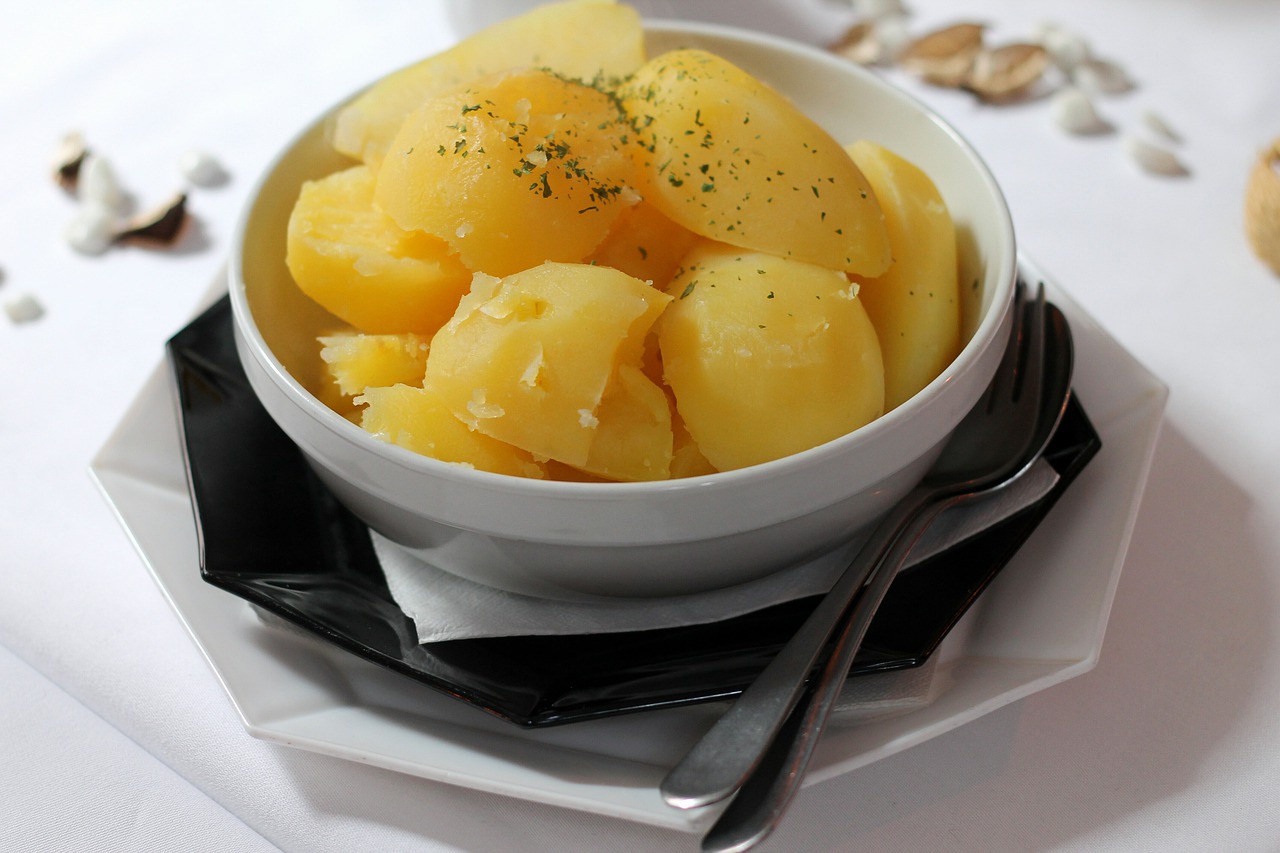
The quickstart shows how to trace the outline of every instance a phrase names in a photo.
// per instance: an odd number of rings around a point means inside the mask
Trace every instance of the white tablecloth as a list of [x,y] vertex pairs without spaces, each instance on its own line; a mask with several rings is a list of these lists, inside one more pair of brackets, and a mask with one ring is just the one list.
[[[19,326],[0,318],[0,684],[0,849],[153,850],[693,850],[694,836],[430,782],[252,739],[89,478],[87,467],[162,354],[163,340],[184,323],[224,260],[236,214],[260,170],[293,130],[343,93],[452,40],[440,2],[268,4],[231,0],[209,7],[136,0],[108,4],[51,0],[7,14],[0,83],[0,303],[30,294],[45,306],[45,317]],[[996,38],[1024,37],[1045,20],[1071,27],[1131,72],[1139,88],[1100,104],[1121,131],[1141,131],[1141,113],[1152,109],[1179,131],[1190,178],[1160,179],[1143,174],[1125,157],[1118,133],[1080,140],[1057,130],[1045,101],[1010,107],[981,106],[961,93],[926,89],[890,72],[953,122],[982,152],[1008,195],[1022,246],[1131,352],[1172,387],[1167,416],[1097,669],[853,774],[807,788],[767,850],[1280,850],[1280,725],[1280,280],[1252,256],[1242,233],[1242,187],[1257,150],[1280,133],[1280,5],[1271,0],[1043,0],[914,1],[914,28],[966,18],[989,22]],[[215,153],[233,176],[229,184],[191,194],[199,232],[177,252],[116,251],[97,258],[74,254],[62,239],[74,208],[47,173],[57,141],[68,130],[81,130],[144,206],[182,186],[175,161],[191,147]]]

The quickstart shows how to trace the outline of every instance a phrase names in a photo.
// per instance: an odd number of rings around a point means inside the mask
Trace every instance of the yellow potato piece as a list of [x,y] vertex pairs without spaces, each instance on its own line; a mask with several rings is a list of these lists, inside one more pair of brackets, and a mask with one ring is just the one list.
[[662,289],[678,268],[681,258],[700,239],[698,235],[669,219],[649,202],[642,201],[622,212],[609,233],[588,259],[590,263],[613,267]]
[[526,67],[547,67],[566,77],[587,80],[620,78],[634,71],[644,60],[643,34],[639,16],[633,8],[606,0],[573,0],[541,6],[523,15],[502,21],[463,40],[452,48],[382,78],[338,113],[333,130],[333,146],[339,151],[371,165],[379,164],[406,116],[434,96],[459,85],[498,71]]
[[379,171],[375,199],[401,228],[428,232],[448,242],[470,269],[500,277],[548,261],[579,262],[600,243],[624,209],[639,198],[632,188],[634,167],[624,150],[628,129],[614,100],[599,90],[537,69],[497,74],[435,98],[407,117]]
[[453,254],[445,242],[422,233],[403,230],[373,204],[374,176],[369,167],[357,166],[304,184],[289,220],[286,244],[286,264],[301,290],[334,315],[362,330],[374,333],[432,333],[451,316],[472,275]]
[[582,470],[606,479],[620,481],[645,481],[669,478],[673,454],[673,438],[670,408],[665,391],[651,380],[636,364],[620,364],[602,396],[596,416],[598,423]]
[[399,384],[422,384],[429,347],[428,337],[412,334],[390,335],[375,335],[349,332],[319,337],[321,348],[320,355],[340,393],[346,396],[356,396],[369,387],[383,387]]
[[718,470],[725,471],[777,459],[824,443],[870,422],[884,411],[883,365],[875,331],[845,274],[806,263],[717,244],[706,244],[691,251],[667,291],[675,297],[662,318],[658,330],[666,381],[675,394],[679,414],[704,457]]
[[848,153],[870,181],[882,207],[894,257],[893,265],[882,276],[861,281],[859,297],[878,332],[885,364],[886,410],[896,407],[930,383],[954,360],[961,348],[961,311],[955,230],[949,211],[937,188],[925,172],[888,149],[866,140],[848,146]]
[[805,261],[833,269],[878,276],[888,267],[890,254],[879,206],[864,177],[838,143],[783,96],[727,61],[705,51],[690,49],[669,52],[648,61],[622,89],[622,101],[636,128],[641,157],[642,193],[664,214],[686,228],[717,241]]
[[355,402],[365,406],[360,425],[377,438],[426,456],[495,473],[535,478],[543,477],[539,467],[528,453],[471,430],[456,418],[430,388],[400,384],[387,387],[368,388]]
[[646,333],[671,298],[635,278],[610,268],[576,264],[548,263],[501,279],[479,274],[455,315],[433,339],[424,383],[435,390],[456,417],[482,433],[531,452],[539,459],[552,459],[580,468],[587,466],[600,421],[601,400],[619,364],[640,366]]

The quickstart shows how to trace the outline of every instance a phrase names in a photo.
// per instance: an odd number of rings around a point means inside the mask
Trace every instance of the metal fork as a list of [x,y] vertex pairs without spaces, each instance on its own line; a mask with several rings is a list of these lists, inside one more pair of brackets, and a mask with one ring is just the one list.
[[869,575],[890,555],[894,545],[927,510],[954,496],[986,490],[1010,479],[1040,454],[1036,426],[1040,416],[1045,350],[1045,303],[1042,286],[1037,298],[1028,303],[1020,282],[1015,295],[1010,341],[989,389],[956,429],[931,473],[878,524],[856,557],[801,628],[724,715],[668,775],[659,788],[668,803],[686,809],[716,802],[736,792],[755,768],[800,699],[808,677],[828,641],[841,626],[851,602],[863,591]]
[[[918,539],[942,512],[978,497],[1011,488],[1036,470],[1035,465],[1047,466],[1036,449],[1033,465],[983,492],[954,495],[928,508],[895,542],[887,556],[848,613],[824,668],[803,702],[793,712],[737,796],[703,840],[703,851],[745,851],[767,836],[781,820],[802,779],[825,724],[839,696],[855,654],[897,572]],[[1073,358],[1070,334],[1065,319],[1055,306],[1048,305],[1049,333],[1040,416],[1032,446],[1043,449],[1058,427],[1070,392]]]

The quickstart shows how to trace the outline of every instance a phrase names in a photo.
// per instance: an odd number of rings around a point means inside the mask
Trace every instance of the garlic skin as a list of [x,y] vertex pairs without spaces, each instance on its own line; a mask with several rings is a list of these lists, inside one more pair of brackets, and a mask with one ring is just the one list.
[[1088,95],[1078,87],[1068,85],[1062,87],[1054,94],[1051,104],[1053,119],[1058,126],[1069,133],[1076,135],[1096,135],[1111,132],[1114,128],[1099,115]]
[[1173,152],[1135,136],[1129,135],[1124,138],[1124,147],[1130,158],[1148,173],[1170,177],[1187,177],[1191,172],[1177,157]]

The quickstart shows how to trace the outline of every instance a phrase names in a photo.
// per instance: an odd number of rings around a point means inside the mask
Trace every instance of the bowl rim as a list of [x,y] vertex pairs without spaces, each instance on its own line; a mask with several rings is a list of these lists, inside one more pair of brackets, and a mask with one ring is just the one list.
[[460,484],[501,490],[513,495],[616,501],[691,492],[712,493],[821,466],[829,459],[898,429],[903,422],[911,420],[961,374],[969,370],[1000,336],[1012,297],[1017,268],[1015,232],[1007,201],[988,165],[958,130],[917,97],[863,68],[812,45],[750,29],[721,24],[665,19],[644,19],[644,35],[705,37],[730,41],[794,55],[853,76],[922,115],[951,141],[973,168],[985,192],[991,196],[998,219],[994,226],[1003,236],[987,263],[1002,268],[987,308],[958,355],[938,376],[904,403],[863,426],[814,447],[773,460],[742,468],[685,478],[634,482],[586,482],[538,479],[489,472],[428,457],[376,438],[323,404],[291,374],[265,340],[248,303],[243,262],[248,225],[265,186],[304,139],[325,124],[337,109],[377,82],[373,80],[327,107],[318,117],[288,139],[269,161],[247,193],[232,237],[228,267],[228,286],[238,341],[295,406],[346,443],[404,469]]

